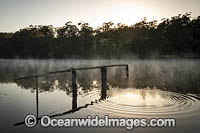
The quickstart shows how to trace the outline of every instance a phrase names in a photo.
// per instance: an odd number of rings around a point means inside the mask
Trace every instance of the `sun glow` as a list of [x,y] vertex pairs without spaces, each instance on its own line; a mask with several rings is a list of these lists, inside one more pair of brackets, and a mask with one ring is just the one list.
[[122,22],[129,25],[133,24],[139,21],[146,16],[145,15],[143,12],[139,12],[138,10],[133,8],[134,9],[127,9],[123,10],[123,8],[119,14],[119,17],[117,21],[120,22]]
[[126,105],[141,106],[145,105],[146,106],[162,106],[170,102],[170,100],[165,98],[161,92],[153,90],[155,91],[147,90],[143,91],[141,90],[134,89],[127,91],[128,90],[120,91],[120,93],[113,92],[113,96],[112,100],[118,103]]
[[153,16],[153,12],[150,10],[146,10],[148,9],[144,7],[146,6],[138,6],[140,7],[133,5],[135,4],[119,4],[118,6],[112,7],[110,8],[112,9],[108,15],[107,17],[108,17],[115,23],[122,23],[130,25],[135,24],[135,23],[140,21],[145,17],[146,17],[148,21],[152,21],[154,19]]
[[125,97],[130,100],[133,99],[140,99],[142,97],[140,95],[128,92],[129,93],[122,95]]

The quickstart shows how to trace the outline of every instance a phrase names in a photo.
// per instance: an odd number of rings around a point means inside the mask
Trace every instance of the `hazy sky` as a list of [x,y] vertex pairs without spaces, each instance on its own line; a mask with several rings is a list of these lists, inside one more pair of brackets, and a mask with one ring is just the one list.
[[67,21],[71,21],[75,24],[82,21],[87,22],[94,27],[101,26],[103,22],[113,21],[114,23],[118,23],[133,24],[141,20],[142,18],[147,17],[148,20],[152,20],[154,19],[159,20],[163,18],[168,18],[175,15],[179,14],[183,14],[187,12],[192,12],[192,16],[195,17],[200,16],[200,0],[0,0],[0,32],[13,32],[28,26],[32,24],[37,25],[41,24],[44,25],[52,25],[56,27],[63,26]]

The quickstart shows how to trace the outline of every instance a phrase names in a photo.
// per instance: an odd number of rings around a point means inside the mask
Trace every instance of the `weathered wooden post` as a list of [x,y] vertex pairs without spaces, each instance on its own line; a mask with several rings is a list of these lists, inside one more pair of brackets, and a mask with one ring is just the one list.
[[38,92],[38,77],[36,77],[36,113],[37,123],[38,123],[39,114],[38,103],[39,105]]
[[107,68],[105,67],[101,67],[101,79],[102,83],[101,90],[101,99],[106,99],[107,93]]
[[129,79],[129,68],[127,64],[126,68],[126,72],[127,80]]
[[72,69],[72,110],[76,110],[77,108],[77,90],[76,77],[76,72],[72,67],[71,71]]

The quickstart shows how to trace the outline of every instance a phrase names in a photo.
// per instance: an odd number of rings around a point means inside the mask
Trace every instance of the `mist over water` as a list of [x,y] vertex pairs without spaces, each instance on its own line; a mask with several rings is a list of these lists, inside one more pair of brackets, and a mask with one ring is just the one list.
[[[77,71],[78,98],[77,103],[81,109],[74,113],[65,113],[65,115],[60,115],[64,112],[70,112],[72,105],[72,100],[71,73],[59,73],[38,78],[39,96],[39,116],[46,115],[57,115],[62,118],[77,117],[85,117],[88,115],[96,115],[103,116],[108,115],[112,117],[123,117],[148,118],[171,117],[176,118],[179,125],[175,130],[188,131],[183,128],[186,125],[194,126],[194,130],[199,128],[195,126],[200,117],[200,103],[199,99],[200,89],[200,60],[177,59],[165,60],[140,60],[134,59],[136,60],[0,60],[0,112],[1,122],[5,121],[1,127],[3,131],[9,129],[15,132],[28,131],[24,126],[19,127],[19,131],[13,125],[14,123],[22,121],[27,114],[36,114],[36,99],[35,94],[36,82],[35,78],[31,78],[15,81],[16,78],[46,73],[52,71],[65,70],[71,68],[90,67],[95,66],[121,64],[129,64],[129,78],[127,81],[125,67],[118,67],[108,68],[107,71],[108,82],[109,88],[107,92],[108,98],[103,101],[99,101],[101,92],[101,74],[100,69],[90,70],[85,70]],[[38,127],[37,126],[38,131],[43,130]],[[29,130],[30,132],[34,132],[36,130]],[[187,117],[189,121],[185,121]],[[145,131],[143,128],[141,131]],[[163,132],[165,130],[159,130]]]
[[[120,67],[108,68],[108,83],[114,86],[125,87],[143,88],[148,87],[152,88],[155,87],[161,89],[173,91],[194,92],[196,93],[200,91],[200,70],[199,68],[200,64],[200,60],[179,60],[173,59],[175,60],[1,60],[0,63],[0,82],[4,83],[9,82],[14,82],[13,79],[21,77],[26,76],[41,74],[52,71],[62,70],[66,70],[72,67],[76,68],[83,67],[88,67],[105,65],[118,64],[129,64],[129,80],[127,81],[124,79],[126,78],[125,69]],[[82,84],[91,84],[95,80],[100,81],[100,70],[98,69],[96,70],[89,70],[77,71],[78,77],[77,75],[77,80]],[[69,73],[59,74],[55,74],[46,77],[57,77],[61,83],[67,80],[71,80],[71,74]]]

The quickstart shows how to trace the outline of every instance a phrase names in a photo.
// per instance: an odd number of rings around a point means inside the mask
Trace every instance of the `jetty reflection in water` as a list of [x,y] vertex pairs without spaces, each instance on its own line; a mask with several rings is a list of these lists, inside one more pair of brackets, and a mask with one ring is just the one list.
[[[182,131],[189,131],[184,128],[186,124],[194,129],[199,129],[196,123],[199,121],[200,115],[199,89],[200,85],[200,68],[199,70],[200,61],[196,60],[187,60],[145,61],[136,60],[132,61],[121,61],[116,60],[108,61],[104,60],[99,62],[95,60],[82,62],[74,60],[68,61],[43,61],[13,60],[0,60],[0,87],[0,114],[2,123],[1,130],[2,131],[12,130],[15,123],[22,122],[24,117],[28,114],[37,114],[37,106],[39,119],[43,115],[48,115],[57,118],[57,117],[66,118],[80,117],[84,118],[88,115],[97,115],[101,116],[108,115],[111,117],[126,117],[145,118],[170,117],[177,118],[178,127],[174,130],[178,129]],[[64,70],[71,67],[95,66],[97,65],[118,64],[121,63],[128,63],[130,70],[130,77],[127,82],[126,77],[125,70],[120,68],[108,69],[108,80],[109,90],[107,91],[108,97],[106,100],[99,100],[101,97],[101,93],[100,89],[101,85],[101,74],[99,70],[85,71],[77,72],[77,85],[78,89],[77,106],[77,110],[72,110],[73,102],[72,103],[73,96],[72,94],[71,73],[67,73],[51,75],[39,78],[38,81],[38,97],[39,103],[36,107],[36,81],[35,78],[17,81],[13,81],[14,78],[57,70]],[[158,129],[164,132],[164,129]],[[22,129],[26,131],[26,127]]]
[[[199,107],[199,99],[200,99],[198,95],[186,94],[167,91],[162,90],[155,88],[157,87],[152,88],[146,87],[148,88],[142,88],[138,89],[134,88],[126,88],[112,87],[110,84],[107,92],[107,99],[101,100],[101,92],[100,88],[102,82],[95,80],[82,86],[81,83],[77,82],[78,92],[78,97],[82,97],[83,100],[88,102],[82,103],[81,104],[81,100],[76,101],[77,97],[73,95],[73,91],[72,87],[70,80],[67,80],[62,83],[55,77],[51,77],[41,78],[36,85],[40,91],[40,93],[47,89],[46,87],[43,89],[46,83],[50,84],[49,88],[52,88],[48,91],[53,91],[57,89],[64,91],[69,96],[72,98],[72,108],[68,110],[62,112],[47,114],[51,117],[63,116],[67,115],[88,107],[89,106],[94,105],[91,111],[95,111],[101,113],[108,112],[112,114],[117,114],[117,116],[121,117],[129,115],[129,116],[139,114],[137,115],[142,115],[147,117],[150,116],[157,116],[168,115],[183,114],[187,111],[192,111]],[[37,109],[36,115],[39,116],[38,111],[38,105],[37,103],[38,99],[38,95],[36,90],[36,111]],[[26,84],[28,79],[17,81],[18,85],[23,85],[24,81]],[[52,78],[52,84],[44,79],[48,79]],[[22,122],[15,125],[25,124]],[[74,106],[78,106],[75,109]],[[127,80],[123,83],[128,82]],[[37,118],[40,120],[40,117]]]

